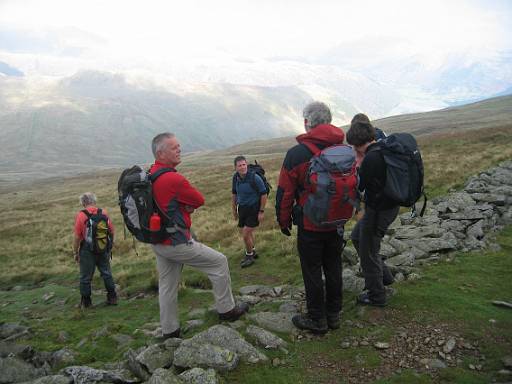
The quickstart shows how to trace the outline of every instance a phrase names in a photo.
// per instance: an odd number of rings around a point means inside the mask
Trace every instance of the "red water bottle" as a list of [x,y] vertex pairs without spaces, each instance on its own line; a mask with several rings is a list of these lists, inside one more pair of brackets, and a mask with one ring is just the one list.
[[150,218],[149,223],[149,228],[151,232],[156,232],[160,230],[161,226],[161,220],[160,216],[156,213],[153,213]]

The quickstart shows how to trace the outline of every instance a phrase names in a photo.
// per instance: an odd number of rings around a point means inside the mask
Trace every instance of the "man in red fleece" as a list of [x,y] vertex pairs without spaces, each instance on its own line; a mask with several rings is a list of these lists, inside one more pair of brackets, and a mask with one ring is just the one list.
[[168,132],[157,135],[152,142],[152,150],[156,162],[151,166],[150,173],[154,173],[162,168],[169,168],[173,171],[164,173],[153,183],[153,192],[154,198],[160,209],[166,216],[166,225],[169,238],[159,244],[151,245],[156,255],[157,268],[159,276],[159,292],[160,320],[164,338],[179,337],[180,329],[178,316],[177,299],[178,287],[183,265],[188,265],[194,267],[207,274],[211,282],[216,307],[220,320],[235,321],[248,311],[248,306],[245,302],[236,306],[232,294],[229,268],[227,259],[223,254],[208,247],[192,239],[190,231],[191,223],[191,213],[204,204],[204,198],[200,192],[192,186],[186,178],[174,169],[181,161],[181,154],[180,143],[174,134]]
[[[296,315],[292,320],[295,326],[300,329],[306,329],[318,334],[326,333],[328,328],[337,329],[340,325],[339,315],[342,307],[342,272],[341,255],[344,245],[344,241],[335,228],[326,229],[315,226],[303,213],[303,207],[307,198],[305,186],[305,179],[313,152],[310,148],[314,146],[320,150],[336,144],[342,144],[344,139],[344,131],[330,124],[332,119],[330,109],[326,104],[319,102],[312,102],[303,109],[304,124],[306,133],[296,137],[298,144],[287,151],[280,173],[278,188],[276,194],[276,215],[282,233],[289,237],[292,222],[298,226],[298,232],[297,243],[306,295],[307,314]],[[325,289],[322,277],[322,271],[325,277]]]

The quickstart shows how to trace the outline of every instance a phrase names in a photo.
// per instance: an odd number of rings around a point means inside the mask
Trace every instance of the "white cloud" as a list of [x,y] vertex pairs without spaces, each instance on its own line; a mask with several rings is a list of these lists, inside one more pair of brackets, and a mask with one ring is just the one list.
[[335,45],[364,39],[371,40],[382,38],[408,40],[407,47],[434,60],[439,56],[458,50],[500,49],[512,44],[505,14],[510,15],[510,7],[500,2],[450,1],[433,0],[428,2],[396,0],[390,1],[329,1],[241,0],[143,1],[109,0],[72,1],[68,0],[25,1],[5,0],[0,3],[0,23],[5,26],[39,30],[73,27],[103,39],[104,42],[63,36],[62,41],[92,49],[94,55],[121,62],[129,58],[145,57],[147,61],[178,61],[189,58],[220,57],[227,55],[257,58],[277,56],[307,56],[321,52]]

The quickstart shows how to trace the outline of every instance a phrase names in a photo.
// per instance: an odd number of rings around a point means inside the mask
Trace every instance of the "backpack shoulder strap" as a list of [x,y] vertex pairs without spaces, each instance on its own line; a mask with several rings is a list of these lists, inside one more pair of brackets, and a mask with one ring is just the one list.
[[88,218],[90,218],[92,216],[88,210],[87,209],[84,209],[80,211],[85,214],[87,217]]
[[379,151],[383,149],[383,146],[384,144],[382,140],[376,143],[378,145],[372,145],[368,152]]
[[176,172],[176,170],[174,168],[166,167],[158,170],[154,173],[150,174],[150,178],[152,183],[153,183],[163,174],[169,172]]
[[99,207],[96,214],[98,215],[102,215],[102,209],[100,208]]
[[322,151],[314,144],[309,142],[303,142],[302,144],[306,146],[313,154],[314,155],[316,155]]
[[252,175],[250,181],[251,186],[256,193],[259,193],[258,187],[257,186],[256,177],[260,177],[261,180],[261,178],[256,171],[251,171]]

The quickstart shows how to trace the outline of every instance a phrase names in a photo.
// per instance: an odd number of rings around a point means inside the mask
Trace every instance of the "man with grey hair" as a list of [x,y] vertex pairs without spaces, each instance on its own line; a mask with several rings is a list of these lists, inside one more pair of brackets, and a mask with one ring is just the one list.
[[100,273],[107,291],[107,305],[117,305],[117,296],[110,266],[111,250],[113,243],[114,227],[105,210],[96,206],[96,196],[90,192],[85,192],[80,196],[79,200],[84,209],[78,212],[75,218],[74,232],[73,251],[74,258],[80,267],[80,286],[81,300],[80,307],[85,308],[92,306],[91,291],[91,283],[96,266]]
[[156,161],[150,168],[151,175],[159,172],[160,176],[153,182],[153,196],[161,212],[162,225],[166,228],[169,235],[162,243],[151,245],[156,256],[156,260],[159,277],[159,292],[160,320],[164,338],[179,337],[180,333],[180,328],[177,304],[177,298],[179,282],[183,265],[189,265],[207,274],[211,282],[216,307],[220,320],[235,321],[247,312],[249,308],[245,302],[236,305],[232,294],[230,274],[227,258],[222,254],[193,239],[190,232],[191,222],[191,214],[204,204],[204,198],[200,192],[191,185],[187,179],[176,170],[176,166],[181,163],[181,149],[179,141],[174,134],[166,132],[155,136],[152,142],[152,150]]
[[[320,227],[311,222],[303,213],[303,208],[308,197],[306,180],[310,159],[321,150],[330,146],[343,143],[345,133],[340,129],[330,124],[332,117],[329,107],[321,102],[312,102],[305,107],[303,111],[305,133],[296,137],[298,144],[288,150],[281,168],[276,196],[276,210],[277,220],[283,234],[287,236],[291,236],[292,221],[298,228],[297,243],[306,295],[307,314],[296,315],[292,320],[295,326],[300,329],[306,329],[318,334],[326,333],[329,329],[337,329],[340,325],[339,315],[342,307],[342,274],[341,255],[344,244],[343,238],[338,234],[336,228],[326,228]],[[322,272],[325,277],[325,285],[322,278]]]

